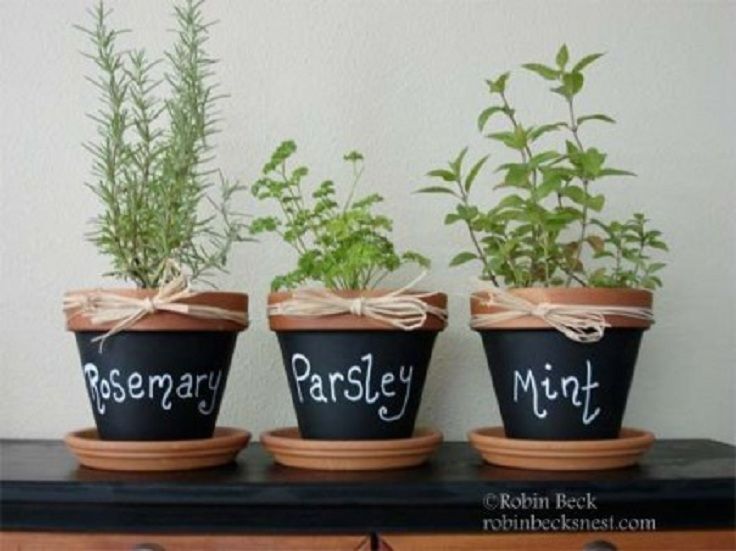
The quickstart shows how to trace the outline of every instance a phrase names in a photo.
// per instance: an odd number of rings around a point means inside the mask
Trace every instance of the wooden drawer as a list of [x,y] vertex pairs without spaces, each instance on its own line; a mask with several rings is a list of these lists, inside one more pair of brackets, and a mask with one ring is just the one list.
[[379,551],[449,551],[458,550],[501,551],[676,551],[736,551],[736,531],[714,531],[611,532],[574,533],[558,534],[431,534],[381,534],[379,541]]
[[[625,533],[617,532],[550,534],[384,534],[378,538],[378,551],[450,551],[454,550],[505,551],[730,551],[736,550],[736,531],[686,531]],[[371,538],[366,535],[317,536],[313,535],[193,535],[53,533],[2,532],[0,536],[0,550],[5,551],[238,551],[371,551]]]
[[366,535],[317,536],[313,535],[162,535],[154,534],[103,534],[57,533],[4,532],[0,534],[0,550],[5,551],[182,551],[317,551],[371,551],[371,538]]

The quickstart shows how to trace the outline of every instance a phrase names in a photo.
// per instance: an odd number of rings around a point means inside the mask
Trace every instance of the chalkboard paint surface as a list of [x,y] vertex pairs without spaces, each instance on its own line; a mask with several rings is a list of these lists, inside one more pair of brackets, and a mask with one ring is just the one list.
[[616,438],[619,433],[643,331],[638,329],[608,329],[603,339],[596,343],[576,343],[555,330],[489,330],[481,333],[507,437],[549,440],[579,440]]
[[101,353],[99,343],[91,341],[100,332],[77,332],[76,337],[81,359],[84,378],[100,437],[107,440],[169,440],[209,438],[213,433],[237,336],[236,332],[131,332],[121,332],[106,340]]
[[412,435],[433,346],[437,331],[289,331],[278,334],[301,435],[305,438],[340,440],[405,438]]

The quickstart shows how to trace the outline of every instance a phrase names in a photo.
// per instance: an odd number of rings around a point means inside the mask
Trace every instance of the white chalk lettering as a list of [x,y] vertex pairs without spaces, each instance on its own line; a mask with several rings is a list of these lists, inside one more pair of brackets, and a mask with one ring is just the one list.
[[[413,366],[409,366],[406,377],[404,375],[405,366],[401,366],[399,374],[399,379],[406,384],[406,389],[401,410],[396,414],[392,416],[388,415],[388,408],[382,405],[379,409],[379,416],[383,421],[390,422],[395,421],[403,417],[405,413],[409,398],[412,378]],[[394,391],[391,395],[395,395]]]
[[[542,386],[544,387],[545,391],[545,395],[548,400],[552,400],[556,399],[558,394],[557,391],[552,391],[550,388],[550,382],[549,378],[545,378],[542,382]],[[552,367],[550,363],[545,363],[545,370],[551,371]]]
[[143,390],[143,381],[142,376],[139,372],[134,372],[129,376],[128,381],[128,391],[130,396],[135,399],[139,399],[143,398],[145,394]]
[[171,404],[169,397],[173,387],[173,379],[169,373],[161,375],[154,375],[149,377],[149,399],[153,400],[155,397],[155,386],[158,386],[164,390],[163,394],[160,400],[161,407],[165,410],[171,410]]
[[391,397],[397,393],[394,391],[386,388],[393,383],[395,379],[394,373],[388,372],[383,375],[381,379],[381,390],[384,396]]
[[345,389],[344,394],[345,398],[351,401],[356,402],[361,400],[363,395],[363,387],[359,379],[353,377],[353,374],[357,374],[356,377],[360,377],[360,373],[361,369],[359,365],[352,365],[348,370],[347,376],[348,382],[354,386],[357,390],[357,394],[352,395]]
[[[534,374],[531,369],[527,369],[524,377],[518,370],[514,370],[514,402],[519,403],[520,393],[531,394],[533,414],[540,419],[546,418],[549,412],[547,407],[562,398],[569,401],[572,406],[581,410],[581,422],[586,426],[592,424],[601,413],[601,408],[593,406],[594,390],[600,387],[600,383],[593,379],[593,366],[589,360],[586,360],[586,372],[584,384],[576,375],[559,377],[558,391],[552,388],[554,383],[551,376],[547,375],[538,383]],[[545,372],[553,372],[553,366],[547,362],[544,366]],[[541,398],[546,401],[544,407],[540,402],[539,385],[543,391]]]
[[200,395],[200,385],[206,381],[209,375],[205,374],[198,374],[196,377],[195,395],[198,396]]
[[110,398],[111,394],[110,383],[105,379],[101,379],[99,387],[99,393],[102,399],[106,401]]
[[586,384],[581,388],[585,394],[585,402],[582,420],[585,425],[590,425],[598,416],[601,412],[601,407],[596,407],[594,411],[590,414],[590,403],[592,390],[600,386],[598,382],[592,381],[592,366],[589,360],[586,362],[587,368]]
[[547,409],[540,409],[538,398],[538,392],[535,378],[531,369],[527,369],[526,378],[523,379],[518,371],[514,371],[514,402],[518,402],[518,391],[519,389],[517,383],[520,383],[524,392],[528,392],[531,388],[532,396],[532,400],[533,412],[535,416],[541,419],[546,418],[548,414]]
[[222,393],[223,385],[223,375],[221,370],[210,371],[203,374],[184,373],[177,376],[165,372],[144,375],[135,370],[126,377],[122,376],[123,370],[116,368],[110,369],[107,376],[102,375],[99,368],[94,363],[87,363],[82,367],[93,408],[102,416],[108,411],[108,405],[123,404],[129,400],[139,400],[146,399],[156,403],[164,411],[172,410],[178,402],[192,399],[197,400],[197,409],[203,415],[211,415]]
[[182,399],[187,399],[193,397],[193,378],[192,374],[188,373],[184,373],[180,378],[180,382],[176,390],[177,396]]
[[330,387],[330,393],[332,401],[335,402],[337,401],[335,390],[335,385],[338,380],[344,381],[344,377],[341,373],[337,372],[337,373],[329,373]]
[[83,366],[84,373],[86,378],[90,396],[94,406],[100,415],[105,413],[105,406],[101,399],[97,385],[99,378],[99,373],[97,368],[93,363],[88,363]]
[[322,382],[322,378],[316,373],[311,376],[311,385],[309,391],[309,393],[313,400],[322,402],[327,403],[327,399],[324,395]]
[[371,397],[371,381],[373,362],[373,354],[368,354],[363,356],[362,356],[361,360],[365,361],[367,366],[366,368],[365,391],[366,402],[369,404],[375,403],[379,398],[379,394],[377,391]]
[[211,396],[209,406],[207,404],[207,399],[202,399],[198,405],[198,410],[205,415],[209,415],[213,412],[215,405],[218,401],[218,390],[220,386],[222,375],[222,371],[210,372],[208,378],[208,387],[211,392]]
[[[580,407],[582,404],[579,399],[580,384],[577,378],[573,376],[563,377],[562,376],[561,381],[562,393],[565,398],[570,398],[572,404],[577,407]],[[573,391],[568,393],[568,388],[573,385]]]
[[112,369],[110,372],[110,382],[113,388],[113,398],[116,402],[121,403],[125,400],[125,392],[124,387],[116,380],[120,375],[120,371],[117,369]]
[[[298,397],[300,404],[304,401],[301,389],[300,383],[308,378],[311,370],[311,365],[308,359],[303,354],[293,354],[291,363],[292,373],[296,384],[295,385],[297,389]],[[297,362],[301,362],[304,366],[304,371],[301,375],[297,370]]]
[[[374,381],[374,354],[366,354],[360,357],[360,363],[351,365],[346,371],[333,371],[323,375],[312,371],[312,363],[304,354],[296,353],[291,356],[291,372],[296,397],[299,403],[303,403],[307,400],[325,404],[338,403],[344,400],[355,403],[362,402],[368,405],[377,404],[376,414],[383,422],[392,422],[400,419],[405,415],[412,388],[413,366],[398,366],[398,371],[384,371],[379,380]],[[388,407],[384,402],[389,399],[400,400],[401,407],[394,415],[390,414]]]

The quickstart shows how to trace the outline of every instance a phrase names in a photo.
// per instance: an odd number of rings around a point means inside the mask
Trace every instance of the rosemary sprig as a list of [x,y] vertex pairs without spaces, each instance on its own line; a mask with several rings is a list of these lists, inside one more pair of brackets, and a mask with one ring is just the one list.
[[[121,49],[117,40],[125,31],[113,29],[108,23],[110,13],[101,2],[89,12],[93,22],[91,28],[77,27],[88,37],[91,49],[86,55],[97,66],[97,76],[87,78],[99,91],[100,108],[89,115],[97,126],[97,138],[84,145],[93,157],[92,181],[86,185],[100,198],[104,210],[94,219],[89,237],[101,253],[111,258],[112,268],[108,275],[131,281],[143,288],[157,288],[173,275],[165,266],[177,265],[193,279],[204,278],[212,272],[225,269],[228,255],[234,243],[248,240],[244,219],[231,208],[233,197],[244,187],[225,179],[211,165],[213,155],[211,138],[217,131],[216,104],[221,97],[213,80],[215,60],[209,57],[205,49],[211,23],[205,21],[201,1],[185,0],[173,8],[176,26],[174,46],[162,59],[150,60],[144,49],[126,51]],[[219,175],[220,197],[214,197],[211,191]],[[169,97],[161,98],[159,93],[165,86]],[[162,76],[156,71],[165,62],[166,66]]]

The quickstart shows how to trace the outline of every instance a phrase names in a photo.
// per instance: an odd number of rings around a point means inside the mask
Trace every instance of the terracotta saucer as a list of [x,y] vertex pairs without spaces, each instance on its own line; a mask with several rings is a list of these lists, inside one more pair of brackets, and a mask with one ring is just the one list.
[[622,428],[619,438],[603,440],[557,441],[514,439],[506,437],[502,427],[486,427],[471,431],[468,435],[471,445],[482,454],[485,461],[497,465],[522,469],[539,470],[577,471],[614,469],[634,465],[650,447],[654,441],[654,435],[646,431],[630,428]]
[[166,441],[120,441],[100,440],[96,429],[92,428],[77,431],[67,434],[64,440],[67,446],[82,465],[96,469],[120,471],[162,471],[191,470],[222,465],[233,461],[240,450],[246,446],[251,436],[249,432],[239,429],[224,427],[216,427],[213,438],[203,439]]
[[378,440],[314,440],[302,439],[296,426],[263,432],[259,439],[268,451],[274,455],[275,461],[283,465],[305,469],[342,471],[385,470],[416,466],[425,462],[442,442],[442,434],[437,430],[426,428],[417,428],[411,438]]

